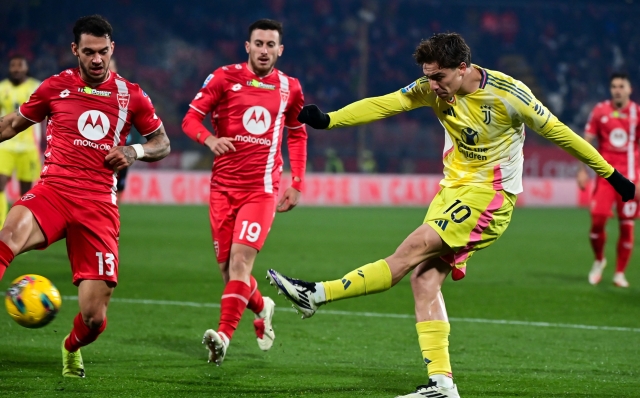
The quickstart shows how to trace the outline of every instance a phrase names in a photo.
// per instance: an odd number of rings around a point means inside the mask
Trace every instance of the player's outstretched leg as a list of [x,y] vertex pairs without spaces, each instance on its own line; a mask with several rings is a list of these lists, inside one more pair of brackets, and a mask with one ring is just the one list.
[[605,229],[607,217],[602,215],[592,214],[592,223],[590,233],[590,241],[594,253],[595,259],[588,276],[589,284],[596,285],[602,280],[602,274],[607,264],[606,258],[604,258],[604,248],[606,240],[606,233]]
[[625,275],[625,271],[629,263],[633,248],[634,242],[634,220],[621,220],[619,225],[620,229],[620,233],[617,248],[617,259],[616,270],[613,279],[614,286],[626,288],[629,287],[629,283],[626,279]]
[[396,250],[394,254],[384,259],[360,267],[350,272],[340,279],[326,282],[308,282],[283,275],[272,269],[268,271],[267,277],[270,281],[284,297],[292,303],[294,308],[301,314],[303,319],[311,317],[320,306],[328,302],[386,291],[399,281],[419,264],[427,259],[436,258],[451,253],[451,249],[445,244],[435,230],[429,224],[423,224],[412,233]]
[[255,317],[253,324],[259,348],[264,351],[268,351],[272,346],[275,339],[275,334],[273,329],[272,322],[275,310],[275,303],[268,297],[263,297],[258,287],[257,281],[251,275],[250,280],[251,295],[247,304],[247,308],[253,312]]

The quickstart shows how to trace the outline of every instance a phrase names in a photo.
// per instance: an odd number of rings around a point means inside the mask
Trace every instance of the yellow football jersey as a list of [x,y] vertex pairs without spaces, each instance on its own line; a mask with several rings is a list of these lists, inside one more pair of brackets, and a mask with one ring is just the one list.
[[445,130],[445,145],[443,153],[444,175],[441,185],[445,187],[474,186],[496,190],[502,190],[515,194],[522,192],[523,156],[523,147],[525,136],[525,125],[549,139],[591,167],[601,176],[608,177],[613,173],[613,169],[594,148],[557,119],[547,108],[536,99],[525,84],[503,73],[485,69],[474,65],[482,75],[480,88],[473,93],[455,96],[449,100],[440,99],[431,89],[428,78],[422,77],[399,91],[383,96],[362,100],[329,114],[331,121],[329,128],[356,125],[391,116],[401,112],[427,106],[432,108]]
[[[26,81],[15,87],[8,79],[0,81],[0,117],[17,110],[19,106],[28,100],[30,96],[36,89],[40,85],[40,81],[30,77]],[[11,139],[0,144],[0,148],[13,151],[19,152],[38,149],[40,140],[41,132],[40,124],[35,124]]]

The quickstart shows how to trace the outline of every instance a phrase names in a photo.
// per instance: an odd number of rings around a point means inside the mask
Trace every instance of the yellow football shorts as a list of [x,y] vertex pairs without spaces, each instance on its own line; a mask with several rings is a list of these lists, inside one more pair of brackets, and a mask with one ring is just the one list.
[[18,152],[0,148],[0,174],[3,175],[12,176],[15,170],[16,176],[19,181],[30,182],[37,180],[40,174],[41,165],[40,158],[40,152],[36,149]]
[[[454,251],[452,255],[443,257],[444,260],[459,269],[464,270],[467,261],[476,251],[486,248],[496,241],[503,233],[509,225],[517,196],[504,191],[497,191],[471,186],[452,188],[442,187],[429,206],[424,222],[430,225]],[[454,269],[454,279],[458,279],[464,276],[457,277]]]

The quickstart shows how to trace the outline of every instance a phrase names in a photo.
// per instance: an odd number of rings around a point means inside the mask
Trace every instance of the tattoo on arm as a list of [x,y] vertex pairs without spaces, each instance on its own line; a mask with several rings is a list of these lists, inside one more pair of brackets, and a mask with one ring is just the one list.
[[145,152],[145,156],[140,160],[151,162],[160,160],[167,156],[170,152],[170,143],[163,126],[162,125],[159,129],[146,136],[147,142],[143,146]]

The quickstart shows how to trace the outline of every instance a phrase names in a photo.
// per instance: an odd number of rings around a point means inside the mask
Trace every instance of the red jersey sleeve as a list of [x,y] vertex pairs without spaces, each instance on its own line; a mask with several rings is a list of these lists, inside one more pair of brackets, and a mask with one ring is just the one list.
[[224,72],[222,69],[218,69],[207,77],[202,87],[191,102],[190,107],[203,115],[210,113],[216,108],[223,94],[223,84],[225,80]]
[[307,153],[307,133],[305,125],[298,122],[297,118],[304,104],[304,96],[299,81],[292,79],[291,92],[291,105],[287,110],[285,116],[285,125],[288,129],[288,136],[287,141],[293,181],[291,186],[301,192],[306,169]]
[[146,136],[159,129],[162,124],[162,122],[156,114],[155,109],[149,96],[137,85],[135,96],[135,105],[133,114],[132,123],[142,136]]
[[598,137],[600,129],[599,123],[600,117],[600,104],[597,104],[591,112],[588,118],[587,122],[585,126],[585,136]]
[[[50,79],[46,79],[41,84],[31,95],[28,100],[19,107],[18,112],[26,119],[34,123],[38,123],[44,120],[50,113],[50,102],[53,97],[53,91],[50,84]],[[57,93],[60,97],[68,96],[69,94],[68,90]]]

